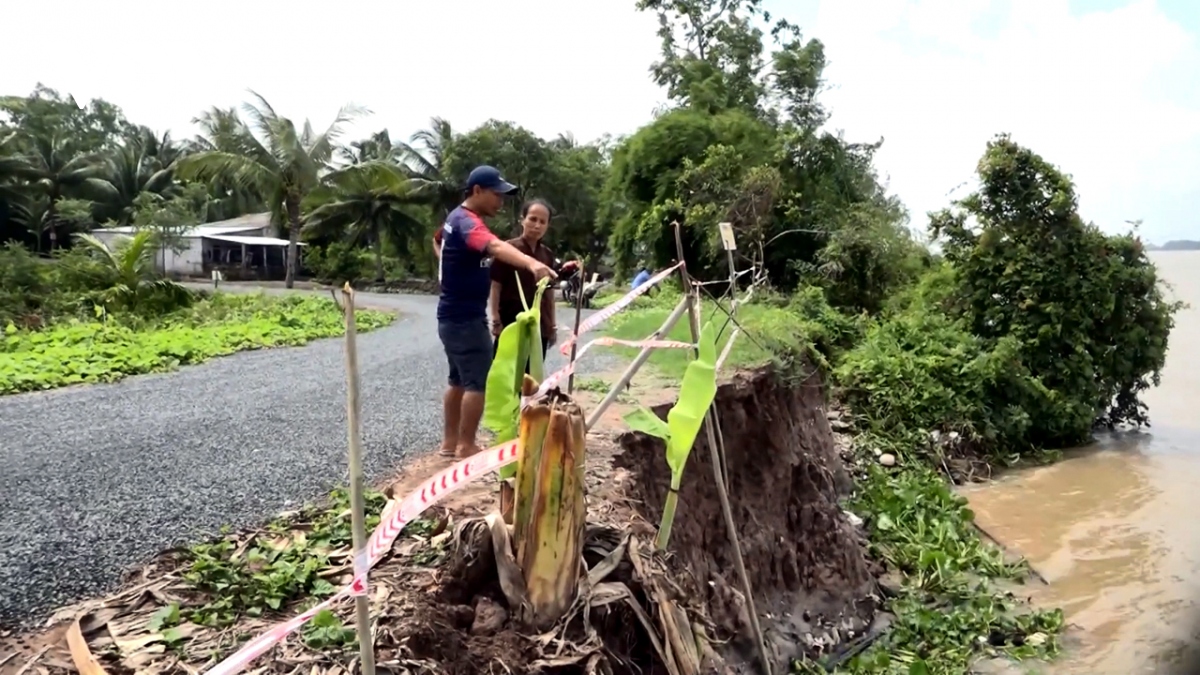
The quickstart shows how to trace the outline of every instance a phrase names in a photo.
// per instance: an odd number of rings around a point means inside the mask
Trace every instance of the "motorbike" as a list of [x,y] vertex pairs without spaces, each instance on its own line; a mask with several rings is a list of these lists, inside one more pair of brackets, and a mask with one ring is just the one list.
[[563,300],[574,306],[582,297],[582,307],[589,308],[592,300],[598,292],[610,284],[607,280],[585,281],[583,272],[577,265],[568,269],[559,267],[564,270],[559,279],[559,287]]

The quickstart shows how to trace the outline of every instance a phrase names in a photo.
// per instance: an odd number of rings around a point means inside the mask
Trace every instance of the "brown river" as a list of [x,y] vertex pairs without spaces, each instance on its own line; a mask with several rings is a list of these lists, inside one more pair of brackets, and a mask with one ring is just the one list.
[[1200,349],[1200,262],[1199,252],[1153,252],[1160,275],[1171,287],[1167,296],[1191,304],[1177,315],[1161,385],[1146,394],[1152,427],[1140,433],[1102,437],[1091,447],[1064,452],[1063,460],[1050,466],[1015,472],[987,485],[965,491],[980,525],[1009,549],[1024,556],[1049,583],[1031,582],[1021,590],[1037,604],[1062,607],[1069,625],[1066,654],[1041,672],[1076,675],[1159,673],[1177,663],[1200,620]]

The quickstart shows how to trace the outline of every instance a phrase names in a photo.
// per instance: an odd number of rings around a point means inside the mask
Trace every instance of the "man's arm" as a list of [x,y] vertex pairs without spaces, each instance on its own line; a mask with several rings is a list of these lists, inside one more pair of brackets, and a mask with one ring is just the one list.
[[464,224],[467,229],[464,233],[467,246],[476,251],[485,252],[494,258],[515,268],[528,270],[538,279],[545,277],[556,278],[555,272],[539,261],[523,253],[510,244],[496,237],[481,219],[470,215]]
[[492,326],[491,326],[493,335],[498,337],[502,329],[500,312],[499,308],[500,304],[500,298],[501,284],[497,281],[493,279],[491,282],[489,300],[490,313]]
[[443,230],[441,226],[435,230],[432,238],[435,257],[439,259],[441,258],[443,235]]

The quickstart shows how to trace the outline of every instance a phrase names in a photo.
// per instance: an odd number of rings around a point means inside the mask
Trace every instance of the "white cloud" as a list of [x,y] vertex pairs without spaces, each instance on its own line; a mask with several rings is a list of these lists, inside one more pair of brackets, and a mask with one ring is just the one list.
[[[41,30],[9,31],[5,52],[23,56],[0,69],[0,93],[26,93],[39,81],[83,99],[102,97],[120,105],[134,121],[190,136],[192,118],[211,105],[230,106],[245,101],[248,87],[259,91],[283,114],[325,125],[344,102],[364,104],[375,112],[351,131],[358,136],[383,127],[403,138],[438,114],[464,130],[489,118],[510,119],[549,137],[568,130],[584,141],[608,132],[626,133],[645,123],[663,95],[649,80],[648,66],[658,55],[655,17],[633,11],[633,0],[576,3],[559,0],[445,0],[438,2],[223,0],[188,2],[44,0],[6,3],[6,26],[53,26],[50,38]],[[823,0],[816,9],[797,0],[769,1],[773,14],[789,16],[828,47],[833,123],[858,140],[886,137],[877,162],[921,226],[924,212],[945,205],[947,191],[968,179],[988,137],[1005,130],[1077,177],[1085,215],[1114,228],[1127,218],[1146,218],[1149,237],[1186,237],[1192,209],[1181,200],[1200,183],[1200,100],[1178,99],[1177,86],[1200,69],[1196,40],[1145,0],[1111,11],[1072,17],[1064,0]]]
[[1190,233],[1179,204],[1200,181],[1200,102],[1175,95],[1177,86],[1188,82],[1171,76],[1194,74],[1200,62],[1196,39],[1162,13],[1152,0],[1140,0],[1110,11],[1071,15],[1066,0],[916,0],[882,3],[867,0],[823,0],[807,33],[825,42],[830,65],[826,73],[833,88],[825,99],[835,115],[831,123],[855,139],[886,138],[876,163],[911,210],[915,227],[924,227],[924,213],[947,204],[946,193],[969,179],[988,138],[1004,131],[1076,177],[1083,214],[1109,229],[1121,229],[1125,219],[1146,218],[1145,233],[1153,239],[1178,238]]

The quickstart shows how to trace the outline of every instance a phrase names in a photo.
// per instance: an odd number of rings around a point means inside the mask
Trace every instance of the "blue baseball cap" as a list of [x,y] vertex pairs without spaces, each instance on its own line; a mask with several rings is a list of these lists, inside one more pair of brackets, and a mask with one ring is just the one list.
[[515,195],[519,190],[518,186],[510,183],[503,178],[497,168],[486,165],[481,165],[472,170],[468,176],[465,188],[469,194],[475,186],[505,195]]

